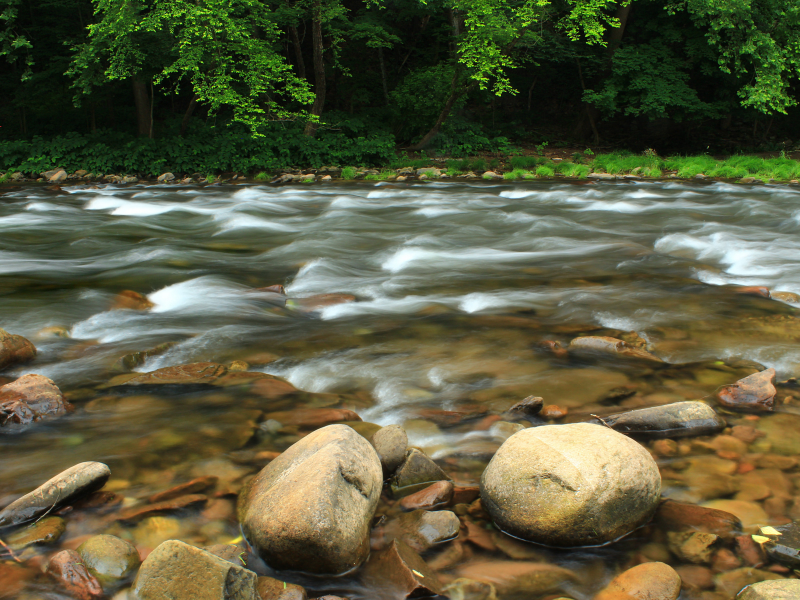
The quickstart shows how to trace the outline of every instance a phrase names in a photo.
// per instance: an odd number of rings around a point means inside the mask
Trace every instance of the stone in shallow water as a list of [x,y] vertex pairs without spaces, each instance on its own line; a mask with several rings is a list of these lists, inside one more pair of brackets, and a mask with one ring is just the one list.
[[472,563],[459,567],[455,573],[459,577],[487,583],[493,585],[497,592],[499,598],[528,598],[560,591],[564,591],[566,587],[579,582],[578,576],[570,570],[551,564],[522,561],[484,561]]
[[716,500],[704,503],[704,506],[724,511],[733,514],[741,520],[745,532],[754,532],[760,526],[767,525],[769,521],[769,517],[759,503],[737,500],[724,500]]
[[681,590],[681,578],[673,568],[661,562],[648,562],[629,569],[618,575],[596,596],[596,600],[612,600],[612,598],[625,598],[614,594],[625,594],[629,597],[638,600],[677,600]]
[[439,481],[415,493],[405,497],[400,501],[400,506],[403,510],[410,511],[418,509],[430,510],[441,507],[448,504],[453,497],[454,489],[453,483],[449,481]]
[[97,462],[85,462],[74,466],[51,479],[38,488],[13,502],[0,512],[0,528],[16,525],[36,518],[48,511],[102,488],[110,475],[110,470],[105,464]]
[[147,558],[142,565],[136,577],[133,587],[133,596],[139,600],[258,600],[256,589],[257,577],[255,573],[216,556],[204,550],[189,545],[177,540],[169,540],[158,546]]
[[261,600],[307,600],[308,596],[306,590],[301,586],[265,576],[259,576],[257,583],[257,591]]
[[88,571],[96,577],[104,588],[113,588],[132,578],[141,562],[138,551],[128,542],[112,535],[103,534],[92,537],[76,549]]
[[742,379],[731,385],[723,386],[717,393],[717,399],[721,405],[731,410],[750,412],[759,412],[772,411],[776,392],[774,385],[776,373],[775,369],[770,368]]
[[715,412],[713,408],[700,401],[687,401],[667,405],[635,410],[629,412],[610,415],[603,418],[603,422],[615,430],[621,433],[650,438],[669,438],[706,435],[724,429],[726,422]]
[[459,534],[460,522],[457,516],[452,511],[426,511],[421,509],[401,515],[396,519],[388,523],[385,528],[385,533],[388,538],[401,540],[416,551],[421,553],[438,544],[454,539]]
[[734,570],[721,573],[715,576],[714,582],[716,591],[722,594],[727,598],[733,598],[747,586],[760,582],[770,580],[781,580],[785,578],[775,573],[750,567],[742,567]]
[[26,528],[16,532],[8,537],[5,541],[12,550],[20,550],[32,545],[47,545],[54,544],[63,535],[66,530],[66,523],[63,518],[56,516],[51,516],[42,519]]
[[422,452],[413,447],[406,455],[404,461],[396,470],[392,483],[392,489],[399,490],[411,486],[427,483],[445,480],[450,480],[449,476],[430,458]]
[[763,528],[760,529],[757,535],[770,540],[762,544],[762,547],[766,552],[769,558],[790,568],[795,569],[800,569],[800,524],[796,521],[785,525]]
[[573,339],[569,345],[569,350],[584,351],[591,351],[616,355],[655,362],[662,363],[661,359],[643,349],[633,346],[622,340],[616,338],[601,336],[586,336]]
[[441,584],[436,575],[419,555],[401,541],[395,540],[387,548],[372,555],[363,570],[361,580],[370,592],[370,597],[383,598],[394,598],[401,599],[434,596],[441,592]]
[[521,419],[529,419],[541,412],[544,405],[544,401],[542,397],[529,396],[524,399],[511,406],[503,415],[503,419],[510,421]]
[[405,430],[399,425],[394,424],[382,428],[375,432],[369,439],[379,456],[385,477],[391,475],[402,463],[405,458],[408,444],[408,437]]
[[47,574],[54,578],[69,595],[76,600],[95,600],[103,597],[103,591],[100,584],[82,562],[80,555],[75,550],[63,550],[51,557],[47,567]]
[[738,594],[736,600],[797,600],[800,596],[800,580],[796,579],[781,579],[783,580],[764,581],[753,584],[747,587]]
[[710,533],[729,541],[742,533],[742,524],[738,517],[726,511],[670,500],[665,500],[659,506],[654,518],[657,525],[666,531],[696,531]]
[[290,569],[323,574],[341,574],[358,566],[368,557],[370,522],[374,514],[381,491],[383,479],[379,457],[372,446],[347,425],[330,425],[312,433],[293,445],[267,466],[246,485],[239,497],[238,514],[244,535],[269,565],[278,569]]
[[34,422],[58,416],[64,415],[70,407],[59,389],[51,379],[37,374],[27,374],[16,380],[0,387],[0,433],[16,433],[23,430]]
[[800,430],[800,416],[786,413],[779,413],[762,417],[757,424],[757,429],[765,435],[764,439],[770,443],[772,450],[781,454],[792,455],[800,454],[800,435],[797,434]]
[[553,425],[526,429],[510,437],[495,454],[481,477],[481,502],[500,529],[517,537],[548,545],[567,547],[604,544],[629,533],[647,521],[655,511],[660,497],[661,480],[658,468],[649,453],[638,443],[607,427],[584,423],[566,425]]
[[13,365],[28,362],[34,359],[37,353],[36,349],[30,341],[23,337],[18,335],[11,334],[0,328],[0,370]]

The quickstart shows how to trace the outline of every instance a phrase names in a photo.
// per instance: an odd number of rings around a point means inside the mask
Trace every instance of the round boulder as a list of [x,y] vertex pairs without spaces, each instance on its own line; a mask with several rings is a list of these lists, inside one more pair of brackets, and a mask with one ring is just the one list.
[[324,427],[301,439],[269,464],[245,486],[239,496],[238,515],[245,537],[271,567],[322,574],[342,574],[357,567],[368,557],[370,524],[382,489],[383,476],[380,460],[372,445],[350,427],[338,424]]
[[141,562],[139,554],[135,547],[128,542],[112,535],[103,534],[91,537],[76,549],[88,571],[96,577],[104,588],[112,588],[123,583],[134,575]]
[[800,598],[800,580],[794,579],[783,579],[779,580],[764,581],[750,585],[742,590],[737,596],[737,600],[791,600]]
[[511,436],[498,450],[483,473],[480,486],[482,503],[498,527],[516,537],[547,545],[564,547],[600,545],[616,540],[648,521],[656,509],[660,498],[661,480],[658,467],[648,452],[636,442],[605,426],[581,423],[565,425],[552,425],[526,429]]

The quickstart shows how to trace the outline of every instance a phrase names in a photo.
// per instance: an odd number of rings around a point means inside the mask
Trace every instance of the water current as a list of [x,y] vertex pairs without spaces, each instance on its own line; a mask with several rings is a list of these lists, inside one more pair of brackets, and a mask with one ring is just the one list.
[[[132,502],[195,475],[216,474],[234,493],[241,480],[256,469],[241,456],[257,450],[281,450],[297,438],[264,425],[266,415],[301,405],[255,398],[244,390],[220,388],[127,393],[100,388],[121,370],[122,356],[171,344],[132,368],[142,372],[185,363],[246,361],[250,370],[280,376],[309,394],[309,405],[350,407],[367,423],[405,425],[411,442],[445,466],[459,485],[476,485],[482,468],[501,441],[483,421],[529,394],[568,410],[567,422],[634,408],[703,397],[759,368],[775,367],[779,382],[800,375],[800,318],[789,294],[784,301],[737,293],[739,286],[764,286],[774,291],[800,292],[800,188],[661,182],[508,184],[432,182],[423,184],[362,183],[277,187],[252,185],[93,187],[6,187],[0,196],[0,328],[32,339],[39,351],[36,361],[2,373],[9,380],[29,372],[51,377],[77,408],[73,413],[14,436],[0,436],[0,506],[65,468],[84,460],[105,461],[113,472],[109,486]],[[234,518],[190,511],[129,526],[91,518],[70,523],[65,540],[108,530],[149,548],[172,536],[203,544],[220,543],[240,535]],[[642,345],[670,365],[662,370],[614,356],[556,357],[541,342],[567,343],[579,334],[608,335]],[[660,542],[644,533],[611,548],[553,554],[550,559],[600,582],[619,563]],[[690,469],[682,477],[664,478],[664,496],[703,503],[739,492],[711,490]],[[142,292],[154,306],[148,310],[110,309],[121,290]],[[788,398],[779,415],[762,418],[769,440],[799,411]],[[290,299],[284,307],[264,286],[283,284]],[[772,451],[794,456],[800,449],[774,438]],[[687,456],[721,458],[689,444]],[[762,427],[759,421],[732,414],[728,421]],[[356,597],[361,592],[342,583],[338,591]],[[576,598],[587,598],[591,586],[572,591]],[[318,302],[319,294],[353,295],[337,297]]]

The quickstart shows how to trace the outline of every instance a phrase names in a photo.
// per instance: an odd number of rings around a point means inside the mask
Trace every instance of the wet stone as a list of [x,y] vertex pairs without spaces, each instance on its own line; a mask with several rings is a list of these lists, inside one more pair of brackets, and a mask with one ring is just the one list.
[[418,552],[422,553],[436,545],[453,539],[459,534],[460,522],[457,516],[452,511],[434,511],[417,510],[402,515],[385,526],[385,534],[388,539],[399,539]]
[[452,600],[496,600],[497,596],[496,591],[493,585],[486,582],[476,581],[465,578],[458,578],[446,585],[443,589],[442,595],[446,596]]
[[363,570],[361,580],[370,593],[370,597],[391,598],[415,598],[438,595],[441,590],[441,584],[437,576],[417,553],[401,541],[394,540],[388,547],[372,555]]
[[34,422],[64,415],[70,407],[59,389],[51,379],[37,374],[27,374],[16,380],[0,387],[0,433],[16,433],[25,429]]
[[741,521],[745,532],[752,532],[760,526],[768,524],[769,520],[768,516],[759,503],[746,501],[722,499],[706,502],[705,507],[713,508],[728,512],[738,517]]
[[112,589],[124,583],[133,577],[141,562],[138,551],[128,542],[112,535],[103,534],[94,536],[79,546],[77,551],[87,569],[101,584],[106,589]]
[[709,406],[702,402],[688,401],[632,411],[603,417],[602,422],[621,433],[646,438],[670,438],[706,435],[722,430],[726,426],[726,422]]
[[454,489],[453,483],[449,481],[441,481],[433,484],[420,491],[405,497],[400,501],[400,506],[403,510],[410,511],[418,509],[431,510],[447,505],[453,497]]
[[149,503],[158,503],[164,501],[171,500],[189,494],[193,494],[205,491],[214,486],[218,482],[218,477],[214,476],[203,476],[156,494],[147,499]]
[[728,409],[746,412],[767,412],[773,410],[774,400],[777,391],[774,387],[776,372],[773,368],[754,374],[742,379],[731,385],[724,386],[717,393],[717,399],[721,405]]
[[785,525],[770,527],[762,527],[757,534],[758,538],[753,538],[757,541],[767,538],[761,545],[769,558],[792,569],[800,569],[800,524],[796,521]]
[[612,354],[637,359],[660,363],[664,362],[657,357],[643,349],[634,346],[622,340],[616,338],[600,336],[587,336],[575,338],[571,341],[569,345],[570,350],[595,352],[599,353]]
[[679,558],[685,562],[699,564],[710,563],[714,546],[719,538],[713,534],[704,532],[700,532],[682,531],[684,532],[669,532],[667,535],[669,549]]
[[28,362],[34,359],[37,353],[36,349],[30,341],[23,337],[18,335],[11,334],[0,328],[0,371],[10,366]]
[[7,562],[0,562],[0,599],[10,599],[17,598],[17,596],[24,588],[27,582],[34,577],[36,573],[34,570],[23,567],[17,563]]
[[273,412],[265,414],[265,419],[270,420],[274,420],[285,426],[296,426],[302,428],[309,428],[316,429],[327,425],[349,421],[360,421],[361,419],[356,412],[346,409],[336,408],[302,409],[287,411]]
[[189,545],[177,540],[169,540],[158,546],[147,558],[142,565],[136,577],[133,587],[133,596],[139,600],[259,600],[256,590],[257,578],[255,573],[216,556],[204,550]]
[[742,590],[747,586],[763,581],[784,579],[783,577],[769,571],[747,567],[742,567],[737,569],[719,574],[715,576],[715,590],[720,593],[724,594],[726,598],[732,599]]
[[134,377],[122,380],[116,385],[182,385],[213,384],[227,372],[226,367],[217,363],[202,362],[164,368],[151,372],[135,375]]
[[271,577],[259,576],[257,582],[257,590],[260,600],[307,600],[308,596],[306,590],[301,586],[296,584],[285,582]]
[[171,512],[205,504],[208,499],[206,495],[198,494],[190,494],[143,506],[136,506],[124,509],[118,513],[117,518],[120,521],[131,523],[137,522],[147,517],[167,512]]
[[677,600],[681,590],[681,578],[673,568],[661,562],[648,562],[629,569],[617,576],[596,596],[596,600],[608,600],[630,598],[637,600]]
[[413,448],[407,452],[402,464],[397,469],[392,481],[392,487],[393,491],[424,483],[449,480],[450,478],[437,464],[421,451]]
[[800,580],[796,579],[784,579],[780,580],[766,581],[754,583],[743,590],[737,595],[736,600],[795,600],[800,598]]
[[654,518],[655,524],[667,531],[696,531],[709,533],[729,541],[742,533],[742,524],[738,517],[726,511],[670,500],[665,500],[659,506]]
[[110,310],[126,309],[133,310],[147,310],[153,307],[154,305],[147,297],[140,293],[130,290],[123,290],[113,299]]
[[32,545],[50,545],[55,543],[59,540],[66,530],[66,523],[63,518],[56,516],[50,516],[44,518],[33,524],[7,537],[5,540],[8,546],[13,550],[18,551]]
[[78,499],[102,488],[110,475],[110,470],[105,464],[96,462],[85,462],[74,466],[61,473],[30,493],[25,495],[13,502],[0,512],[0,528],[20,524],[38,517],[48,511]]
[[569,587],[579,582],[578,576],[570,570],[552,564],[518,561],[484,561],[467,564],[458,568],[455,574],[459,577],[491,584],[495,588],[499,598],[511,597],[516,598],[526,598],[566,591]]
[[95,600],[103,597],[103,590],[97,579],[90,573],[77,552],[73,550],[63,550],[51,557],[47,567],[47,574],[54,578],[69,596],[77,600]]
[[405,458],[408,444],[408,437],[405,430],[400,425],[390,425],[380,429],[368,439],[378,454],[380,458],[384,476],[391,476],[401,464]]

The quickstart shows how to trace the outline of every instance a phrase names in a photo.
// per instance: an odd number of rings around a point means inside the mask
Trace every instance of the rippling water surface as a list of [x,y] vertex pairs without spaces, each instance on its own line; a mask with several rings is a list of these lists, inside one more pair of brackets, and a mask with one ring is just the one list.
[[[344,184],[296,186],[122,187],[8,188],[0,198],[0,328],[31,338],[40,350],[37,360],[3,375],[38,373],[52,378],[76,406],[75,413],[17,436],[0,437],[0,504],[81,459],[105,461],[112,467],[112,486],[128,498],[143,497],[191,475],[218,473],[233,487],[254,468],[234,459],[249,449],[283,449],[297,437],[256,426],[269,412],[294,408],[234,390],[116,393],[96,388],[117,374],[119,357],[170,342],[172,346],[135,367],[138,372],[198,361],[246,361],[252,370],[283,376],[302,391],[331,394],[331,403],[353,409],[367,422],[405,424],[412,442],[448,467],[458,483],[474,484],[498,440],[478,425],[485,414],[499,412],[531,393],[569,410],[567,421],[638,407],[703,397],[761,366],[776,367],[779,381],[800,375],[800,322],[793,304],[735,293],[737,286],[768,286],[772,291],[800,292],[800,190],[793,187],[671,183],[437,184]],[[673,366],[659,370],[613,357],[559,358],[542,349],[544,339],[563,343],[586,332],[639,342]],[[239,535],[234,521],[211,526],[200,516],[160,523],[173,537],[214,544]],[[149,310],[109,310],[117,293],[127,288],[145,294],[154,306]],[[693,483],[665,481],[665,495],[696,502],[714,499]],[[558,557],[576,569],[594,569],[601,554]],[[357,300],[320,306],[302,301],[320,294],[349,294]],[[284,284],[291,301],[284,307],[260,287]],[[71,525],[67,535],[78,537],[101,527],[92,521]],[[157,543],[158,534],[126,531],[141,547]],[[442,409],[461,414],[462,420],[443,417]]]

